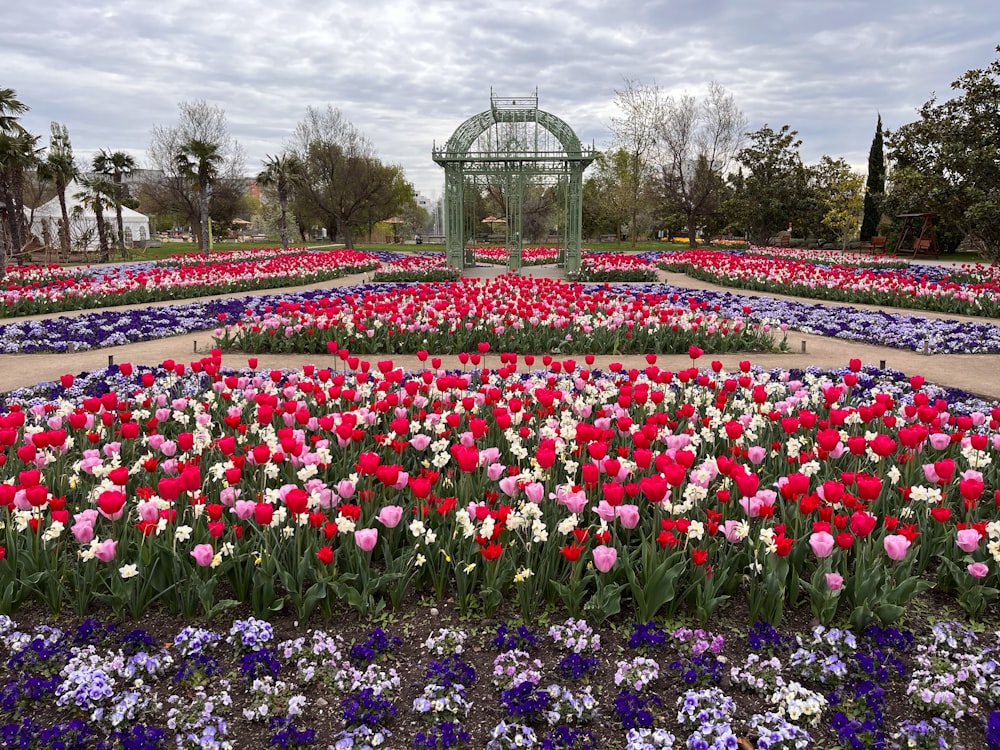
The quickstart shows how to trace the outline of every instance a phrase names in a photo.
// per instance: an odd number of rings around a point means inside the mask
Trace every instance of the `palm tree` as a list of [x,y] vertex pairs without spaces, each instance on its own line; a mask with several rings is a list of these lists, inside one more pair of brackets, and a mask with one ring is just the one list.
[[105,177],[96,175],[79,178],[79,183],[83,189],[74,195],[84,206],[93,210],[96,220],[101,262],[108,262],[110,258],[110,244],[108,240],[108,227],[104,217],[104,209],[115,205],[113,198],[116,192],[116,185]]
[[75,163],[67,129],[64,125],[52,122],[49,151],[46,158],[39,166],[38,174],[41,178],[52,183],[56,189],[62,217],[62,221],[59,229],[61,259],[68,260],[71,249],[69,216],[66,198],[66,188],[76,178],[78,173]]
[[18,117],[28,111],[29,107],[18,100],[13,89],[3,87],[0,91],[0,274],[12,254],[20,253],[24,246],[23,177],[25,172],[35,167],[38,158],[37,145],[38,137],[30,135],[18,122]]
[[122,151],[109,152],[103,149],[93,159],[92,166],[95,171],[112,177],[114,189],[112,195],[115,209],[118,247],[124,257],[125,252],[122,209],[123,201],[123,176],[132,173],[137,167],[137,162],[132,156]]
[[287,250],[289,242],[287,223],[287,210],[290,191],[293,184],[300,176],[302,172],[302,163],[294,153],[287,153],[278,157],[267,156],[264,162],[264,170],[258,174],[257,179],[258,184],[265,187],[273,186],[276,190],[281,212],[280,221],[280,230],[283,249]]
[[211,186],[217,177],[222,158],[220,151],[220,144],[198,139],[190,139],[181,145],[175,157],[175,164],[180,174],[195,179],[199,193],[201,236],[201,250],[206,253],[210,250],[209,237],[209,202]]
[[19,116],[27,112],[29,107],[16,99],[16,90],[9,88],[0,88],[0,133],[7,134],[15,134],[24,130],[18,121]]

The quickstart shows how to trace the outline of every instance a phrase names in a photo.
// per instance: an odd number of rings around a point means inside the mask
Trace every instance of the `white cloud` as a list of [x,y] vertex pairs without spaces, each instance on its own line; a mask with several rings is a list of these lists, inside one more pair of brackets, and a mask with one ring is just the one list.
[[787,124],[800,131],[803,157],[812,163],[825,153],[864,165],[879,110],[890,129],[909,121],[933,92],[947,97],[950,83],[969,68],[986,66],[993,58],[1000,6],[977,2],[974,9],[924,0],[759,0],[739,3],[728,0],[652,0],[623,3],[606,0],[521,0],[503,5],[452,0],[337,1],[332,3],[180,0],[77,3],[72,0],[41,0],[5,8],[0,34],[1,85],[12,87],[32,110],[23,120],[32,131],[46,135],[50,119],[67,124],[77,153],[86,155],[102,147],[125,149],[143,159],[153,125],[175,123],[179,100],[205,99],[225,109],[233,132],[249,154],[248,173],[256,172],[264,155],[278,152],[307,107],[333,104],[371,139],[384,160],[402,165],[421,193],[437,194],[444,178],[430,157],[432,142],[443,143],[464,119],[489,107],[490,88],[503,95],[539,94],[541,107],[571,123],[583,142],[605,145],[615,90],[625,78],[658,83],[671,93],[700,95],[713,79],[732,92],[754,128]]

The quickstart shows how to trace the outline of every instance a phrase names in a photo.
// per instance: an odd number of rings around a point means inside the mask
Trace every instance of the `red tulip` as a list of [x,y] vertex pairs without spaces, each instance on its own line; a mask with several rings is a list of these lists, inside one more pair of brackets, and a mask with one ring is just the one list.
[[103,491],[98,498],[98,507],[101,514],[110,519],[115,520],[121,517],[126,499],[125,495],[121,492],[117,491]]

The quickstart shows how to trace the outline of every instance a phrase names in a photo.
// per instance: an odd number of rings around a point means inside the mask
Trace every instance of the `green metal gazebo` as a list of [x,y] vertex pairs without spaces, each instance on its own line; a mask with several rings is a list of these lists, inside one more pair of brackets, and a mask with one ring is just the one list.
[[474,116],[461,124],[443,147],[433,146],[433,160],[445,169],[445,213],[446,257],[448,264],[457,268],[465,268],[464,193],[468,176],[484,176],[502,187],[506,200],[506,244],[509,269],[517,270],[521,268],[523,197],[526,184],[530,180],[554,183],[563,189],[565,204],[563,225],[565,272],[576,273],[580,267],[582,219],[582,175],[596,155],[593,148],[584,149],[571,127],[559,117],[539,109],[536,95],[524,97],[502,97],[491,94],[491,108]]

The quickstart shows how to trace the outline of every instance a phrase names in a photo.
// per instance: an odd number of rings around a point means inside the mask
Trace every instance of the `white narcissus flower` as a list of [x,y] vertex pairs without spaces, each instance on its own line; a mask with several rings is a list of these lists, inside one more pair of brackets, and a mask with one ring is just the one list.
[[175,533],[175,539],[179,542],[185,542],[189,540],[192,532],[192,527],[186,525],[176,526]]
[[119,568],[119,573],[121,578],[126,580],[134,577],[138,575],[138,567],[134,564],[125,564]]
[[561,521],[560,521],[557,527],[557,530],[560,534],[565,535],[572,533],[573,529],[577,527],[578,523],[578,518],[576,514],[571,514]]
[[335,521],[338,531],[338,533],[345,534],[353,533],[356,527],[355,522],[350,518],[339,513]]

